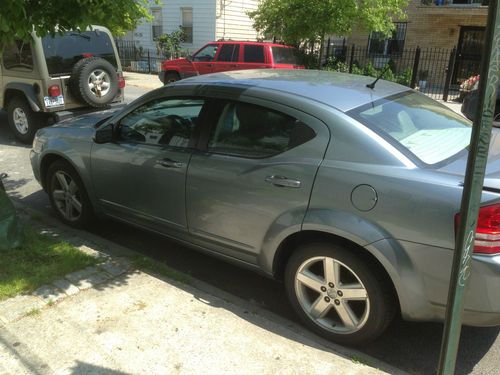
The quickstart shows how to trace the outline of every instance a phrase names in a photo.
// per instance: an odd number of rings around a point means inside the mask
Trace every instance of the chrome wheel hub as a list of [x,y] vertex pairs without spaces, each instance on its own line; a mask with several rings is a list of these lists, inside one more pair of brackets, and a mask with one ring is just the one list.
[[101,97],[106,95],[109,92],[111,84],[110,83],[110,77],[107,72],[100,69],[95,69],[90,75],[88,81],[88,86],[92,94],[97,97]]
[[354,271],[343,263],[331,257],[314,257],[303,262],[298,269],[295,278],[295,290],[298,301],[306,315],[316,324],[333,333],[340,334],[351,334],[361,329],[367,322],[370,312],[370,301],[365,287]]
[[26,114],[22,108],[15,108],[13,112],[13,121],[17,131],[21,134],[27,134],[29,130],[28,118],[27,118]]
[[80,218],[82,211],[82,203],[78,188],[75,182],[70,175],[62,171],[58,171],[54,175],[52,183],[52,196],[59,212],[67,221],[75,221]]

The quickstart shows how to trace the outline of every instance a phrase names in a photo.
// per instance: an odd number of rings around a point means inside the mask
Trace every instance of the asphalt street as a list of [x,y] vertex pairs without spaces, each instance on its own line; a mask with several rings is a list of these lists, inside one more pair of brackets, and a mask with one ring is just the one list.
[[[281,284],[251,272],[241,269],[187,248],[165,238],[110,220],[101,220],[90,230],[96,234],[161,261],[176,269],[256,304],[293,321],[297,320],[286,299],[284,289]],[[396,319],[385,334],[378,341],[359,349],[367,354],[413,374],[435,374],[439,353],[442,330],[442,325],[435,323],[410,323]],[[6,172],[10,176],[5,180],[10,196],[33,208],[53,216],[56,216],[50,207],[48,198],[34,179],[29,161],[29,147],[15,141],[8,128],[5,112],[0,111],[0,172]],[[467,327],[463,329],[456,374],[485,374],[498,375],[500,359],[500,327],[490,328],[478,328]],[[126,101],[129,102],[147,91],[129,85],[126,90]]]

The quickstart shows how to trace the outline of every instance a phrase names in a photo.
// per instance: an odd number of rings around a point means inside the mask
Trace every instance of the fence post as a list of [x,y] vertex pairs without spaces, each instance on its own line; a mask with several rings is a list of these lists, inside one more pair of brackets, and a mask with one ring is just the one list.
[[151,62],[150,57],[150,53],[149,49],[147,54],[148,58],[148,73],[151,74]]
[[349,73],[352,73],[353,67],[354,57],[355,49],[355,45],[353,44],[351,48],[351,55],[349,65]]
[[330,54],[330,50],[331,46],[330,47],[331,39],[329,36],[327,43],[326,58],[326,60],[327,62]]
[[410,86],[413,89],[415,89],[416,85],[418,70],[419,66],[420,58],[421,51],[419,46],[417,46],[415,53],[414,61],[413,66],[411,81]]
[[448,99],[449,91],[454,70],[456,54],[456,47],[454,47],[451,52],[450,55],[448,66],[443,94],[443,101],[447,101]]

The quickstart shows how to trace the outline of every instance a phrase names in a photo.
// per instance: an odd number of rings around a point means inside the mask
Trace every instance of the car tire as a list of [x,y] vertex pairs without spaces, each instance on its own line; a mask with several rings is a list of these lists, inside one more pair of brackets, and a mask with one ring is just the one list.
[[[321,336],[338,343],[352,346],[364,344],[374,340],[386,329],[395,315],[396,307],[394,296],[384,279],[375,271],[376,267],[348,249],[332,243],[312,243],[298,247],[288,261],[285,272],[285,286],[287,294],[293,308],[308,327]],[[325,269],[329,270],[326,276]]]
[[164,77],[164,84],[166,85],[180,80],[180,77],[178,73],[174,72],[167,72]]
[[77,228],[87,228],[94,216],[92,206],[84,186],[78,174],[72,166],[67,162],[61,160],[57,160],[51,164],[48,168],[46,176],[46,182],[47,190],[51,204],[57,215],[65,224]]
[[72,93],[76,99],[92,107],[98,108],[106,106],[112,102],[118,93],[119,87],[118,82],[118,78],[116,70],[109,62],[99,57],[89,57],[81,60],[75,64],[69,82],[69,86]]
[[47,118],[41,113],[34,112],[28,102],[23,97],[16,96],[9,101],[6,107],[9,126],[15,137],[21,142],[27,144],[31,143],[37,130],[47,124]]

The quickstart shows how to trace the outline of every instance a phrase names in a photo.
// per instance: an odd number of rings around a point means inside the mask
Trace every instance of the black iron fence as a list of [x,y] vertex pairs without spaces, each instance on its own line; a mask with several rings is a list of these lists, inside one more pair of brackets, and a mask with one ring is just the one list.
[[132,41],[128,41],[116,40],[115,42],[118,50],[123,70],[127,71],[143,73],[158,73],[161,69],[161,62],[166,59],[155,50],[145,49],[139,46],[138,46]]
[[385,78],[416,89],[436,99],[451,100],[460,97],[459,82],[452,79],[455,65],[456,49],[422,48],[406,49],[396,53],[386,54],[378,54],[370,53],[368,48],[353,45],[349,46],[328,46],[326,50],[326,67],[335,70],[346,71],[357,74],[376,75],[388,66],[388,69],[384,75]]

